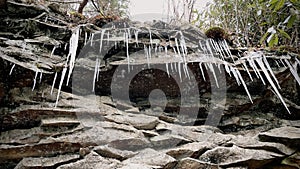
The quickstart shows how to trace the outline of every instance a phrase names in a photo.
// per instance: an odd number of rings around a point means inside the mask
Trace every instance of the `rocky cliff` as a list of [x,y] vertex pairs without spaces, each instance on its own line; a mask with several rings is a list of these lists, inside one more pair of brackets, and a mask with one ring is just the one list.
[[299,105],[300,95],[298,70],[300,65],[298,55],[283,52],[279,53],[272,51],[246,51],[242,49],[231,49],[222,41],[210,41],[198,29],[191,26],[176,26],[157,21],[149,23],[142,23],[124,20],[112,21],[106,18],[81,19],[74,15],[69,15],[54,3],[31,3],[20,1],[8,1],[0,10],[0,100],[1,104],[0,125],[0,168],[179,168],[299,168],[300,123],[300,109]]

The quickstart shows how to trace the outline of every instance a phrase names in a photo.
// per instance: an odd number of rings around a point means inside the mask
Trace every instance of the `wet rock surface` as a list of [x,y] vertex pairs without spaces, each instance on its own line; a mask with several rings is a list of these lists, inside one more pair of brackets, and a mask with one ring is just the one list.
[[[59,97],[59,101],[56,103],[60,80],[67,58],[69,41],[74,27],[73,23],[57,5],[53,4],[26,3],[22,1],[15,1],[10,0],[7,4],[7,9],[0,13],[0,158],[0,168],[58,168],[63,169],[68,168],[135,169],[165,168],[190,169],[223,168],[241,169],[248,168],[275,168],[296,169],[300,167],[299,158],[300,135],[299,112],[299,87],[286,69],[275,72],[292,114],[289,114],[278,100],[272,93],[268,85],[264,86],[258,79],[252,81],[246,76],[247,72],[240,72],[249,86],[249,90],[252,95],[254,104],[251,104],[243,88],[237,85],[235,80],[229,77],[225,77],[227,82],[227,98],[221,120],[215,127],[204,125],[212,107],[220,108],[219,103],[211,103],[210,82],[204,81],[200,72],[198,64],[188,63],[189,67],[197,79],[196,87],[200,94],[200,103],[194,103],[193,94],[185,104],[180,105],[180,95],[179,88],[183,88],[185,92],[194,92],[195,86],[186,85],[178,87],[174,83],[175,79],[169,78],[167,73],[158,70],[144,71],[133,80],[130,89],[131,102],[122,102],[112,98],[110,89],[113,76],[118,64],[123,64],[125,53],[122,47],[106,57],[106,64],[100,66],[100,82],[95,85],[95,93],[85,86],[80,93],[74,86],[63,83]],[[170,26],[158,21],[146,26],[153,28],[153,43],[162,43],[160,35],[165,33],[176,34],[165,30],[181,29],[187,38],[188,49],[192,51],[196,35],[201,39],[207,38],[197,29],[188,26],[180,28]],[[73,76],[79,78],[70,81],[88,82],[89,87],[92,83],[94,67],[93,54],[89,54],[84,58],[79,58],[78,65],[79,70],[75,71]],[[148,97],[157,86],[164,86],[160,89],[166,93],[167,104],[160,99],[150,101]],[[149,29],[142,28],[141,37],[149,37]],[[129,49],[135,52],[140,49],[133,48],[136,42],[129,42]],[[82,47],[85,40],[81,35],[79,42]],[[141,28],[140,23],[128,22]],[[188,78],[183,75],[182,80],[188,82]],[[167,31],[160,33],[156,29]],[[75,75],[84,72],[80,77]],[[52,84],[57,75],[57,81]],[[197,113],[191,115],[197,108]],[[144,59],[139,61],[147,63]]]

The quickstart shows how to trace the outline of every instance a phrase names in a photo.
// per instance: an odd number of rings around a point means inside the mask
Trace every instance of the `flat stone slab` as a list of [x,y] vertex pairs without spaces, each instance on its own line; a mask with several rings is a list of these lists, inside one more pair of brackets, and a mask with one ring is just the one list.
[[80,123],[80,121],[74,119],[68,118],[58,117],[58,118],[42,119],[41,122],[41,126],[39,127],[75,127],[79,125]]
[[26,169],[39,168],[43,169],[44,168],[56,168],[54,167],[65,163],[67,163],[72,162],[78,160],[79,160],[80,156],[75,154],[73,155],[61,155],[54,157],[47,157],[29,158],[25,158],[21,161],[19,163],[15,168],[16,169]]
[[273,142],[278,142],[288,146],[291,147],[299,148],[300,146],[300,128],[292,127],[282,127],[280,128],[276,128],[266,132],[260,133],[258,136],[260,140],[260,141]]
[[106,145],[104,146],[99,146],[94,148],[94,151],[101,155],[103,157],[112,158],[122,161],[132,157],[136,155],[137,154],[139,154],[136,152],[124,150],[121,150],[110,147]]
[[124,161],[123,164],[143,164],[152,166],[156,166],[167,169],[172,169],[175,167],[176,163],[176,159],[164,153],[153,150],[153,149],[148,148],[139,152],[139,154],[131,158]]

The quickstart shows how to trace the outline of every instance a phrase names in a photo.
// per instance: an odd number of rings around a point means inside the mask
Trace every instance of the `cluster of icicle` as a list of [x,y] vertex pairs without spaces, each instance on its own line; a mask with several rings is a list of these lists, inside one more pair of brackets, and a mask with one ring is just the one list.
[[[237,59],[233,57],[226,42],[227,41],[215,41],[211,39],[203,40],[197,42],[199,55],[191,60],[189,56],[185,38],[182,32],[178,30],[177,35],[173,44],[168,43],[163,46],[153,42],[151,29],[148,29],[149,36],[149,42],[148,46],[144,44],[145,57],[147,61],[150,68],[150,62],[153,55],[161,55],[167,58],[165,64],[168,75],[170,72],[169,68],[174,71],[178,72],[181,80],[182,69],[185,76],[189,78],[187,63],[192,62],[198,62],[204,80],[206,80],[204,75],[203,66],[212,73],[217,86],[219,86],[214,67],[218,67],[221,72],[220,66],[223,66],[231,78],[233,76],[238,84],[243,86],[249,98],[252,103],[251,95],[248,90],[245,82],[240,72],[241,68],[248,73],[249,77],[253,82],[253,78],[249,70],[253,70],[257,78],[259,78],[266,86],[266,82],[263,77],[263,74],[267,81],[271,86],[274,92],[284,105],[288,112],[290,112],[284,100],[279,91],[280,87],[279,83],[275,76],[267,59],[273,56],[267,56],[262,52],[249,52],[244,56]],[[70,41],[69,48],[69,52],[66,63],[63,69],[61,76],[55,107],[57,106],[62,85],[66,75],[67,68],[69,73],[67,79],[67,84],[68,84],[74,67],[78,44],[79,37],[81,33],[80,27],[77,27],[73,32]],[[130,59],[129,46],[130,41],[137,44],[135,45],[142,45],[139,41],[138,34],[140,30],[137,28],[123,28],[119,30],[123,33],[123,43],[126,49],[127,63],[129,72],[131,63]],[[274,60],[280,68],[283,66],[288,68],[300,86],[300,79],[297,70],[297,66],[300,66],[300,61],[296,58],[294,63],[293,63],[290,56],[281,56]],[[97,32],[91,33],[88,40],[87,32],[85,35],[85,46],[89,40],[91,47],[93,43],[94,34],[101,34],[100,44],[99,48],[100,54],[102,49],[104,40],[109,41],[117,36],[109,31],[115,28],[107,28]],[[100,55],[96,60],[93,84],[93,90],[95,90],[95,84],[98,79],[101,59]],[[57,72],[55,75],[51,92],[51,94],[57,77]],[[132,39],[132,32],[134,32],[135,39]],[[172,52],[168,51],[172,48]]]

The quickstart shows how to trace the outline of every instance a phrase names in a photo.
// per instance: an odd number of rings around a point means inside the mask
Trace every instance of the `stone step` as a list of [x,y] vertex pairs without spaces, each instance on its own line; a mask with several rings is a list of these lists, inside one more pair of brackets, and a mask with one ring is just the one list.
[[62,117],[59,117],[55,118],[43,119],[42,118],[40,127],[45,128],[55,128],[66,127],[70,128],[73,127],[77,127],[80,123],[81,122],[77,120],[72,118]]

